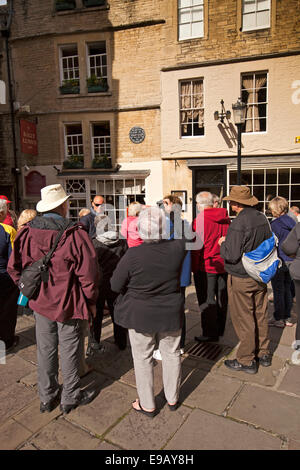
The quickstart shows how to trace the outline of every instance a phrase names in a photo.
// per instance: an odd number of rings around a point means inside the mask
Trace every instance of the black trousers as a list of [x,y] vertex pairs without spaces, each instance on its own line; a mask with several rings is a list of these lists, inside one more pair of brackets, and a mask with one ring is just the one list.
[[15,331],[17,319],[17,303],[19,292],[17,287],[10,278],[8,274],[1,274],[0,277],[0,340],[4,341],[6,349],[10,348],[14,344]]
[[299,346],[300,344],[300,280],[294,280],[295,291],[296,297],[296,304],[297,318],[297,322],[295,338],[296,341],[299,341]]
[[103,285],[105,286],[100,286],[99,295],[96,306],[96,317],[92,321],[92,325],[90,326],[89,339],[89,344],[94,343],[100,343],[104,310],[105,302],[106,302],[110,313],[113,324],[114,339],[117,346],[121,349],[125,349],[127,344],[127,330],[114,322],[114,304],[118,294],[114,293],[111,289],[109,284]]
[[203,336],[222,336],[224,333],[226,321],[228,300],[227,289],[227,273],[221,274],[210,273],[199,271],[194,274],[194,279],[197,297],[200,309],[202,313],[201,317]]

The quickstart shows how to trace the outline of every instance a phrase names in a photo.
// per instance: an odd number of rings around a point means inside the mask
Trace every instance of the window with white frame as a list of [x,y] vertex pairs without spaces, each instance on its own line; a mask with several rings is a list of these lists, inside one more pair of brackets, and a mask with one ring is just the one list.
[[[289,203],[289,206],[296,206],[300,207],[300,167],[277,167],[271,164],[266,168],[243,169],[241,175],[241,183],[250,187],[252,193],[259,201],[257,208],[268,215],[268,202],[276,196],[280,196],[286,198]],[[237,174],[236,170],[229,170],[229,191],[232,186],[237,184]]]
[[107,79],[107,61],[106,44],[104,41],[99,43],[87,44],[88,62],[88,77],[94,76],[98,78],[103,78]]
[[83,148],[83,141],[82,128],[81,123],[71,123],[69,124],[65,124],[65,157],[67,158],[73,156],[79,156],[83,157],[84,153]]
[[61,84],[68,80],[79,80],[79,59],[78,54],[77,45],[71,44],[73,45],[60,46],[60,68]]
[[203,79],[193,79],[179,82],[180,98],[180,117],[181,137],[195,137],[204,135],[204,94],[203,85],[204,87]]
[[245,123],[241,131],[247,133],[256,132],[265,132],[267,128],[267,97],[268,75],[266,72],[256,72],[252,73],[242,74],[241,79],[241,91],[242,101],[247,104],[246,117]]
[[110,124],[109,120],[104,122],[92,123],[92,144],[93,158],[100,162],[103,158],[107,159],[111,167],[111,143],[110,128]]
[[258,29],[269,28],[270,26],[270,20],[271,0],[242,0],[242,31],[249,31]]
[[78,221],[79,218],[79,214],[82,209],[87,207],[87,192],[86,183],[84,179],[76,179],[67,179],[65,183],[66,190],[67,194],[73,196],[69,200],[69,209],[68,218],[73,221]]
[[204,0],[178,0],[178,20],[179,40],[183,40],[204,37]]
[[107,205],[106,211],[116,229],[120,228],[122,222],[127,215],[127,209],[130,203],[137,201],[145,205],[145,179],[135,178],[123,178],[121,179],[105,179],[97,181],[97,194],[100,194],[105,197],[105,201]]

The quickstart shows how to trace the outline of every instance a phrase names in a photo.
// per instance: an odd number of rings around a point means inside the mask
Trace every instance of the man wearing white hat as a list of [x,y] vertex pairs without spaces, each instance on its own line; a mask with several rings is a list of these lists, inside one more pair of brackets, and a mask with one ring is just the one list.
[[[91,391],[81,391],[79,373],[81,326],[83,320],[88,320],[90,315],[95,315],[99,274],[96,253],[87,233],[81,225],[71,223],[66,219],[69,197],[59,183],[41,188],[41,198],[36,207],[37,211],[43,214],[26,224],[16,237],[13,253],[9,261],[8,272],[17,285],[22,270],[48,253],[53,245],[59,230],[65,229],[49,264],[49,278],[47,282],[42,282],[39,294],[28,302],[35,315],[38,362],[38,381],[40,400],[40,412],[51,411],[57,406],[60,397],[61,412],[67,413],[76,407],[90,402],[96,394]],[[61,395],[58,380],[58,346],[59,344],[63,384]]]

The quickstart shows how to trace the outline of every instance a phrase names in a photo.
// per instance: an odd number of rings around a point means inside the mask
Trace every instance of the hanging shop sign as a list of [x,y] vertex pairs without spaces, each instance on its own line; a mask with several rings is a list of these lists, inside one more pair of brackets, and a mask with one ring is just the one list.
[[32,122],[21,119],[20,122],[20,129],[21,147],[21,151],[25,154],[27,154],[37,156],[38,154],[38,148],[37,135],[36,124]]

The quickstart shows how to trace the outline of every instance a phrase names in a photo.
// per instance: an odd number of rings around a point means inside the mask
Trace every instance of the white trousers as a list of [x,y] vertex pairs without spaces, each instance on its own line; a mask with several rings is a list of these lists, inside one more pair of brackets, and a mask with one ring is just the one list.
[[131,345],[134,364],[137,390],[140,403],[142,407],[150,410],[155,408],[154,388],[153,367],[153,353],[157,343],[162,357],[163,384],[165,396],[168,403],[173,404],[178,401],[181,378],[181,366],[180,347],[181,329],[174,332],[163,332],[148,334],[138,333],[133,329],[129,329],[129,337]]

